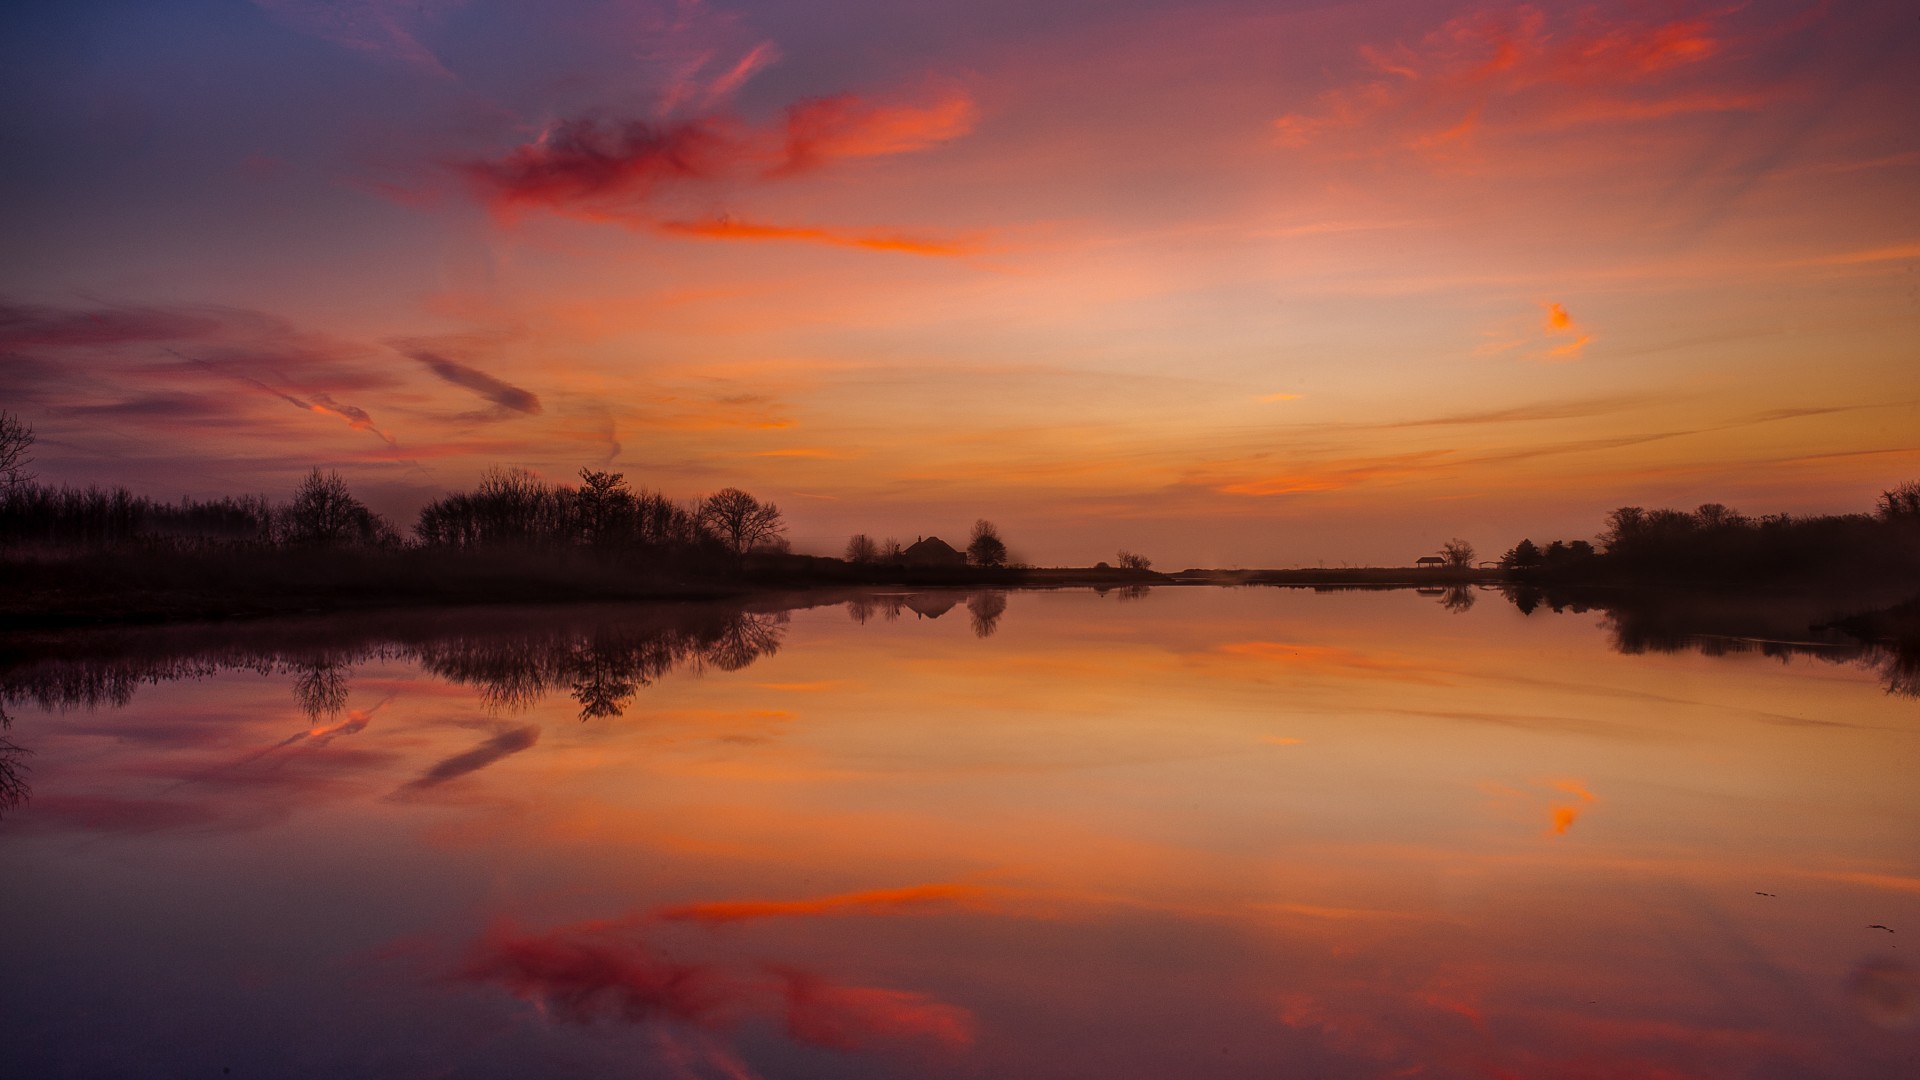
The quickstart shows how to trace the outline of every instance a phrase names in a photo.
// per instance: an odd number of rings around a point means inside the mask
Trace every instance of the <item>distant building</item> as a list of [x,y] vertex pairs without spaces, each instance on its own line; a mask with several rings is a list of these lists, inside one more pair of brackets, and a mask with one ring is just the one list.
[[1415,564],[1417,568],[1439,568],[1447,565],[1447,561],[1444,557],[1433,555],[1418,558]]
[[920,539],[905,549],[901,556],[901,564],[907,566],[932,567],[964,567],[967,563],[966,556],[937,537],[931,536]]

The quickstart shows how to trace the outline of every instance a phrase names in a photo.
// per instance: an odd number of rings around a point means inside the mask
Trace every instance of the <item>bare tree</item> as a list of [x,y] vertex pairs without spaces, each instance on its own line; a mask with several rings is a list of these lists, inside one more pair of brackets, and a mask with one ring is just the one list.
[[899,563],[904,555],[904,545],[896,537],[889,537],[881,542],[879,552],[879,561],[890,565]]
[[32,428],[13,413],[0,411],[0,490],[6,490],[31,481],[35,478],[28,468],[32,461],[31,447],[35,440]]
[[583,484],[575,494],[579,527],[587,544],[601,547],[612,546],[626,533],[634,515],[635,496],[626,484],[623,474],[583,468],[578,472]]
[[711,530],[734,554],[743,555],[756,546],[776,539],[784,528],[778,508],[771,503],[763,504],[749,494],[736,488],[727,488],[708,497],[700,505],[698,515],[701,524]]
[[859,533],[852,536],[847,543],[844,556],[846,562],[858,565],[867,565],[876,562],[879,557],[879,547],[867,534]]
[[317,467],[301,482],[285,512],[285,523],[288,540],[297,543],[333,544],[343,542],[354,536],[363,520],[369,517],[369,511],[350,493],[340,473],[330,471],[323,474]]
[[1150,569],[1151,561],[1145,556],[1123,549],[1117,553],[1117,565],[1123,569],[1144,571]]
[[1006,546],[998,534],[996,526],[984,519],[976,521],[967,550],[968,559],[979,567],[1000,567],[1005,565],[1009,557]]
[[1468,541],[1456,537],[1442,545],[1441,554],[1450,568],[1468,568],[1472,566],[1475,558],[1475,550]]

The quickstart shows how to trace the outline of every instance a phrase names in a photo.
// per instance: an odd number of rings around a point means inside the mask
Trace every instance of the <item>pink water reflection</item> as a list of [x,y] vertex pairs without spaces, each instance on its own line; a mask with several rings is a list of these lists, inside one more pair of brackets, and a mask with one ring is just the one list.
[[1912,784],[1920,710],[1861,665],[1794,656],[1615,653],[1594,617],[1388,594],[1162,589],[1135,603],[1082,591],[860,599],[729,621],[512,613],[452,644],[438,628],[414,628],[332,659],[220,667],[196,680],[135,681],[124,707],[58,713],[15,702],[15,739],[34,750],[33,800],[0,823],[9,926],[2,1026],[46,1076],[219,1067],[279,1075],[1711,1077],[1910,1075],[1920,1052],[1920,995],[1901,932],[1920,925],[1920,795]]

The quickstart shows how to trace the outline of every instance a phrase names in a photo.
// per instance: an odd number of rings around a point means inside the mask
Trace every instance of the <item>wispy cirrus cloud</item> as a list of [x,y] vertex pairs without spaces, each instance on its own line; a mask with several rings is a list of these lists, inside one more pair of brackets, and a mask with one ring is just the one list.
[[532,392],[503,381],[481,370],[414,343],[402,341],[393,344],[398,351],[421,364],[442,380],[473,392],[503,410],[529,415],[539,415],[542,411],[542,405],[538,396]]
[[0,349],[65,348],[187,340],[220,333],[225,321],[214,313],[177,308],[162,308],[126,305],[101,305],[85,308],[62,308],[0,301]]
[[1688,14],[1639,15],[1601,7],[1561,16],[1524,4],[1481,10],[1453,18],[1414,42],[1362,46],[1352,81],[1321,93],[1311,107],[1285,113],[1272,122],[1276,142],[1295,149],[1323,144],[1363,130],[1375,147],[1384,128],[1390,145],[1424,154],[1452,154],[1480,139],[1658,119],[1687,114],[1757,110],[1775,98],[1762,87],[1737,88],[1696,78],[1736,44],[1722,24],[1728,12],[1715,8]]
[[985,887],[961,884],[930,884],[893,889],[873,890],[791,900],[748,900],[716,901],[664,907],[655,912],[656,917],[665,920],[719,924],[779,917],[892,913],[904,910],[934,909],[959,905],[978,905],[991,894]]
[[436,19],[465,5],[468,0],[253,0],[254,4],[293,29],[346,48],[438,78],[450,79],[454,76],[416,36]]
[[862,1051],[880,1043],[903,1041],[927,1042],[953,1049],[969,1047],[975,1039],[972,1013],[915,991],[834,983],[810,972],[788,967],[774,968],[781,981],[786,1030],[795,1040],[846,1052]]
[[978,121],[978,108],[971,96],[952,88],[928,105],[876,103],[851,94],[807,100],[790,106],[785,114],[783,158],[772,174],[785,175],[814,170],[836,160],[893,155],[920,151],[968,134]]

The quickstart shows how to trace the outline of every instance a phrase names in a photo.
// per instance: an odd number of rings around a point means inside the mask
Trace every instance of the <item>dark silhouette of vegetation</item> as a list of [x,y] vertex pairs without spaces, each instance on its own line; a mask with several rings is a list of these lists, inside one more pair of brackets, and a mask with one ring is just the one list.
[[1151,569],[1151,560],[1145,556],[1123,549],[1117,553],[1116,562],[1121,569],[1143,571]]
[[33,479],[33,474],[27,470],[32,461],[31,448],[35,440],[32,428],[12,412],[0,411],[0,488],[9,490]]
[[858,566],[871,566],[881,561],[881,550],[879,545],[863,532],[850,537],[845,549],[844,558],[846,562]]
[[968,559],[975,566],[997,568],[1006,566],[1008,561],[1008,550],[993,523],[984,519],[976,520],[966,552]]
[[49,486],[27,481],[0,492],[0,548],[69,551],[139,544],[195,545],[270,544],[275,540],[275,512],[265,498],[245,496],[204,501],[185,499],[174,505],[134,495],[125,488]]
[[708,497],[701,503],[697,519],[735,554],[741,557],[754,548],[775,542],[784,528],[778,508],[771,503],[763,504],[746,492],[733,488],[727,488]]
[[1544,550],[1525,539],[1504,555],[1501,566],[1523,577],[1559,582],[1776,583],[1874,579],[1891,583],[1920,584],[1920,483],[1908,483],[1882,493],[1872,514],[1797,516],[1781,513],[1752,518],[1720,503],[1706,503],[1691,511],[1625,506],[1608,513],[1600,539],[1603,551],[1585,540],[1551,542]]
[[374,513],[350,493],[344,479],[336,472],[322,472],[315,468],[299,485],[282,516],[283,538],[288,544],[328,546],[349,543],[372,544],[392,544],[398,542],[398,534],[385,519]]
[[1441,556],[1448,567],[1459,569],[1472,568],[1476,553],[1473,545],[1464,539],[1452,538],[1441,547]]
[[1875,509],[1876,517],[1885,522],[1920,521],[1920,481],[1909,481],[1881,493]]
[[1503,555],[1499,562],[1501,569],[1525,571],[1543,568],[1554,571],[1564,570],[1593,557],[1596,553],[1592,544],[1585,540],[1564,541],[1554,540],[1544,550],[1528,539],[1524,539]]

